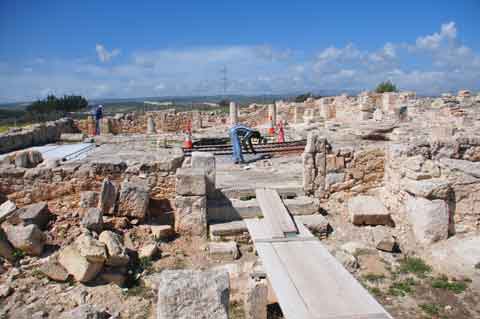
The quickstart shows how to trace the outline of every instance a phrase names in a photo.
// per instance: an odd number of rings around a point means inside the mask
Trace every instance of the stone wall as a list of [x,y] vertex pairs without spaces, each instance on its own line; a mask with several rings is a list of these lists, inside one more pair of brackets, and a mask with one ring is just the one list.
[[133,164],[129,166],[125,161],[104,161],[84,163],[80,162],[74,162],[54,168],[46,168],[40,167],[28,169],[9,166],[0,168],[0,193],[6,194],[8,198],[14,201],[20,206],[41,201],[49,201],[60,197],[98,188],[103,179],[106,178],[119,183],[123,180],[138,177],[146,181],[151,191],[151,196],[164,198],[174,191],[174,175],[176,168],[181,165],[182,159],[175,160],[169,165],[161,165],[144,163],[140,166]]
[[353,194],[359,194],[383,185],[385,161],[385,151],[381,148],[371,148],[355,150],[352,148],[344,148],[332,149],[325,138],[318,136],[314,134],[310,134],[307,139],[307,145],[303,154],[303,184],[305,192],[316,197],[327,198],[332,194],[338,192],[345,192]]
[[39,124],[35,124],[29,127],[18,130],[18,131],[0,134],[0,154],[20,149],[57,142],[59,140],[61,133],[74,133],[79,131],[71,118],[64,118],[59,120]]

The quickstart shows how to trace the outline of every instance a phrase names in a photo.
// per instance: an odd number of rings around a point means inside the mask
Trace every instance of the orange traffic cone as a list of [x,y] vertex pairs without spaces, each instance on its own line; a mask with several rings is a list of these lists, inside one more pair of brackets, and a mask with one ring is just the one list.
[[280,143],[284,143],[285,141],[285,134],[283,124],[284,123],[280,121],[278,125],[279,132],[278,137],[278,142]]
[[193,148],[193,144],[191,135],[188,131],[186,134],[185,132],[185,139],[183,143],[183,148],[186,149],[191,149]]
[[272,124],[272,117],[270,114],[269,119],[269,124],[268,133],[271,137],[272,136],[275,134],[275,129],[273,125]]

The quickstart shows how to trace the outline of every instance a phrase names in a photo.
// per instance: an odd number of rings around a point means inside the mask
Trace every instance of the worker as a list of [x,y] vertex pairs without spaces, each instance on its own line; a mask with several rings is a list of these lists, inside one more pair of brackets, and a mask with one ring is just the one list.
[[95,110],[95,124],[96,126],[95,135],[100,135],[100,122],[103,117],[103,105],[99,104]]
[[235,164],[244,163],[244,160],[242,152],[242,144],[246,151],[250,150],[254,154],[256,154],[254,147],[253,149],[252,139],[258,139],[261,143],[266,141],[257,130],[255,130],[240,124],[238,124],[233,126],[230,130],[230,135],[233,153],[233,159]]

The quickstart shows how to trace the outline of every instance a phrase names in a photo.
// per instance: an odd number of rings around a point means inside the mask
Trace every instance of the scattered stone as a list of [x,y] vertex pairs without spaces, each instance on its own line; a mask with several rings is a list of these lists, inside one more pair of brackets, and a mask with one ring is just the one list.
[[100,311],[99,311],[94,307],[90,305],[86,304],[84,304],[77,307],[72,310],[62,313],[62,314],[59,319],[105,319],[109,317],[109,315],[104,312]]
[[302,215],[296,216],[294,217],[296,222],[300,222],[307,227],[311,231],[316,234],[327,234],[329,229],[329,223],[327,219],[322,215],[318,214],[314,215]]
[[103,217],[102,210],[98,208],[94,208],[92,207],[87,210],[84,215],[81,222],[82,226],[88,229],[96,232],[99,233],[103,230]]
[[184,196],[201,196],[206,194],[206,182],[205,169],[201,168],[179,168],[176,172],[176,194]]
[[437,241],[447,239],[448,235],[449,219],[448,207],[445,201],[441,200],[433,200],[431,201],[427,199],[419,197],[413,197],[409,196],[406,201],[405,205],[409,221],[412,226],[415,237],[421,244],[431,244]]
[[448,199],[451,189],[448,181],[437,179],[419,180],[403,179],[403,187],[407,192],[416,196],[424,197],[428,199]]
[[338,251],[335,251],[334,255],[337,259],[349,272],[353,272],[359,268],[359,264],[356,257],[346,252],[341,250],[336,250]]
[[362,195],[351,198],[348,203],[348,211],[350,216],[351,222],[355,225],[359,226],[364,225],[392,225],[392,221],[389,213],[380,200],[371,196],[367,196]]
[[341,246],[341,250],[342,250],[347,253],[354,256],[358,256],[362,254],[368,253],[370,252],[370,248],[366,245],[360,242],[351,241],[346,243]]
[[141,249],[140,249],[138,254],[140,258],[147,258],[151,259],[156,257],[157,256],[159,252],[158,245],[154,243],[143,246]]
[[27,225],[11,225],[7,224],[9,225],[4,225],[4,230],[9,242],[13,245],[12,246],[30,255],[39,256],[43,251],[44,246],[46,238],[43,232],[37,226],[33,224]]
[[98,192],[90,191],[80,192],[80,199],[79,206],[82,208],[86,208],[97,207],[99,199],[99,194]]
[[387,276],[390,272],[387,270],[385,262],[377,255],[361,255],[358,257],[358,261],[360,265],[362,271],[367,274],[372,274],[376,276]]
[[18,152],[15,156],[15,166],[21,168],[33,168],[40,164],[43,160],[42,154],[38,151],[32,150],[28,150],[26,151]]
[[376,243],[376,248],[379,250],[387,252],[391,252],[391,253],[399,251],[399,246],[396,240],[396,236],[387,235],[382,238]]
[[159,276],[157,311],[157,319],[172,319],[170,318],[182,319],[197,318],[201,313],[201,317],[212,319],[228,319],[229,295],[230,294],[229,277],[227,271],[207,271],[185,270],[164,270]]
[[166,239],[170,238],[174,235],[174,231],[171,225],[151,225],[150,228],[154,239]]
[[122,242],[122,237],[119,235],[111,231],[103,231],[99,237],[99,241],[103,243],[107,247],[108,253],[108,257],[105,263],[110,266],[123,266],[127,265],[129,261],[129,257]]
[[16,207],[15,203],[9,200],[7,200],[7,201],[0,205],[0,223],[1,223],[11,216],[16,209]]
[[125,181],[121,184],[121,188],[118,201],[118,209],[116,215],[119,216],[123,216],[131,218],[137,218],[142,220],[146,217],[149,200],[149,192],[148,188],[146,184],[139,181],[135,182]]
[[15,261],[14,253],[13,255],[14,250],[10,243],[9,243],[3,230],[0,227],[0,256],[6,259],[11,262]]
[[58,261],[67,271],[70,274],[78,281],[84,283],[88,282],[95,278],[100,271],[103,267],[103,262],[93,262],[89,261],[86,257],[82,256],[78,250],[72,245],[63,248],[60,252],[58,259]]
[[40,271],[44,274],[51,279],[55,281],[64,282],[68,280],[69,274],[66,269],[61,266],[56,259],[49,259],[48,261],[42,264],[39,268]]
[[99,196],[98,209],[99,207],[103,214],[112,214],[115,207],[115,205],[117,194],[116,188],[113,183],[111,183],[108,179],[104,179],[102,184],[101,189]]
[[27,225],[29,224],[33,224],[37,225],[40,229],[45,229],[50,220],[52,219],[52,215],[48,208],[47,202],[39,202],[19,209],[14,213],[15,217],[18,217],[19,221],[20,221]]
[[6,284],[2,284],[1,286],[0,284],[0,298],[5,298],[9,296],[13,291],[12,287],[10,285]]
[[209,226],[210,240],[217,240],[222,237],[226,237],[242,235],[248,231],[247,227],[244,221],[234,221],[230,222],[214,224],[210,224]]
[[78,237],[74,242],[77,249],[81,256],[85,257],[89,261],[93,263],[99,263],[103,264],[107,258],[107,253],[105,245],[100,241],[96,239],[89,233],[85,232]]
[[229,241],[227,242],[211,242],[208,244],[208,248],[209,254],[211,257],[221,258],[225,258],[235,260],[239,258],[239,253],[237,245],[235,241]]

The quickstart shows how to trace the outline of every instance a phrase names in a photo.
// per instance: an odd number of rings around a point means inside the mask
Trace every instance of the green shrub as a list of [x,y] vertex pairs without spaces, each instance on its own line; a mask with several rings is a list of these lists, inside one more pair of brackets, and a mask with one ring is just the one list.
[[363,279],[369,282],[378,283],[378,282],[382,282],[385,278],[385,276],[384,275],[380,275],[371,273],[369,273],[365,275],[364,274]]
[[406,257],[400,261],[400,269],[399,269],[401,273],[411,273],[423,278],[427,274],[431,272],[431,267],[424,262],[421,258],[415,257]]
[[438,305],[434,304],[421,304],[420,307],[425,313],[431,316],[435,316],[439,315],[440,311],[440,307]]
[[457,294],[464,292],[468,286],[466,282],[464,281],[449,281],[448,277],[444,276],[440,276],[442,277],[436,278],[432,281],[431,286],[434,288],[447,290]]
[[405,296],[410,293],[414,292],[414,287],[417,283],[411,278],[407,278],[406,280],[392,283],[392,284],[389,288],[389,294],[395,296]]
[[375,90],[376,93],[392,92],[396,92],[398,91],[396,85],[394,84],[389,80],[382,82],[379,84],[377,86]]

